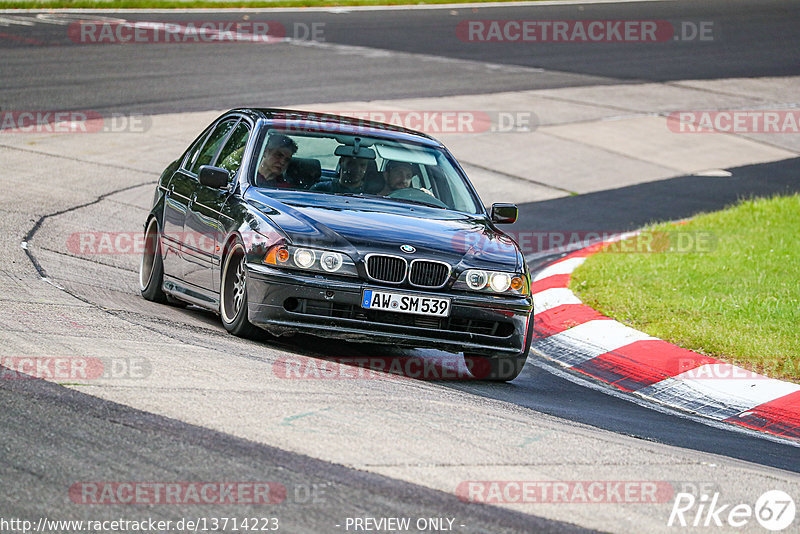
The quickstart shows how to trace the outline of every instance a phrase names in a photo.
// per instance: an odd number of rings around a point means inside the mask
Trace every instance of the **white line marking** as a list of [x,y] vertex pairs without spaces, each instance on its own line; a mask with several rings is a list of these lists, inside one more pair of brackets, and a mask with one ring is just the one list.
[[428,54],[413,53],[361,46],[317,41],[287,38],[279,41],[290,45],[327,50],[347,55],[356,55],[368,58],[379,58],[404,57],[428,62],[454,64],[486,71],[493,73],[518,73],[525,74],[545,72],[545,70],[540,68],[501,64],[453,58]]
[[702,415],[691,414],[657,400],[649,398],[642,398],[636,393],[628,393],[614,389],[608,384],[597,382],[587,379],[580,375],[555,367],[552,360],[540,351],[536,351],[543,358],[529,358],[529,362],[548,372],[575,384],[627,401],[648,409],[700,423],[714,428],[747,435],[753,437],[800,448],[800,442],[758,431],[734,424],[721,422]]
[[570,274],[582,264],[586,261],[586,257],[577,257],[564,260],[561,260],[546,267],[537,273],[533,281],[538,281],[553,275],[566,274]]
[[538,314],[561,305],[568,304],[582,304],[581,300],[575,296],[573,292],[566,288],[552,288],[533,294],[534,314]]
[[[132,13],[205,13],[248,10],[246,12],[276,12],[297,13],[320,12],[341,13],[397,10],[449,10],[491,8],[541,7],[550,6],[573,5],[587,5],[625,2],[634,3],[651,3],[672,1],[674,0],[562,0],[554,1],[515,2],[460,3],[452,4],[433,4],[421,5],[415,4],[401,5],[327,7],[299,7],[253,8],[233,7],[229,8],[145,9],[138,8],[132,9],[115,9],[115,12]],[[60,9],[48,9],[47,12],[58,13],[62,12],[77,13],[107,13],[107,9],[87,9],[62,8]],[[44,11],[40,9],[0,9],[0,13],[35,13]]]
[[545,338],[534,340],[532,345],[541,353],[546,354],[548,358],[566,367],[578,366],[587,361],[640,340],[655,339],[636,330],[609,319],[590,321]]
[[679,381],[689,385],[706,396],[722,399],[737,399],[737,405],[746,406],[743,411],[787,395],[800,390],[800,385],[775,379],[760,376],[741,368],[728,364],[706,364],[673,377],[672,380]]
[[613,320],[592,320],[574,327],[566,331],[551,336],[566,343],[577,343],[593,346],[603,350],[603,353],[613,351],[637,341],[658,339]]
[[28,17],[22,17],[8,16],[6,17],[0,17],[0,26],[6,27],[10,25],[32,26],[36,24]]

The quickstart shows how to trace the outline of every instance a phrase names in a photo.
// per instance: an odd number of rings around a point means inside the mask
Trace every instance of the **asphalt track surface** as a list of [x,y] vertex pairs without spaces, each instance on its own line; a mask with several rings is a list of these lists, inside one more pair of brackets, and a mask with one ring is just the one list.
[[[263,48],[216,44],[212,58],[203,47],[154,45],[141,47],[77,45],[64,36],[64,26],[43,24],[3,27],[0,102],[2,109],[81,109],[145,113],[213,109],[246,104],[273,105],[348,100],[432,96],[613,83],[749,76],[797,75],[800,71],[800,6],[793,2],[668,2],[546,7],[535,12],[519,7],[477,9],[468,18],[558,18],[645,19],[714,21],[721,34],[713,43],[670,43],[663,46],[602,44],[578,47],[562,44],[536,46],[535,52],[520,46],[466,44],[454,38],[450,10],[331,13],[253,13],[251,18],[305,23],[326,22],[326,43],[383,49],[401,53],[387,61],[358,49],[342,48],[318,58],[310,47],[281,44]],[[318,481],[335,489],[336,503],[287,509],[288,531],[301,531],[309,525],[329,525],[334,518],[366,512],[376,516],[414,514],[464,516],[487,531],[578,531],[574,526],[489,507],[465,506],[451,495],[380,476],[357,471],[124,407],[41,381],[1,381],[2,417],[0,477],[27,498],[6,495],[1,501],[4,515],[37,515],[46,507],[56,516],[63,510],[63,485],[80,478],[80,463],[91,457],[96,463],[96,481],[134,472],[140,480],[212,478],[222,472],[233,480],[264,479],[275,473],[300,488]],[[441,384],[477,396],[506,401],[559,418],[661,443],[715,454],[800,473],[799,449],[649,409],[573,383],[529,362],[522,376],[510,385]],[[670,220],[721,207],[742,195],[796,191],[799,161],[789,160],[773,164],[733,169],[734,181],[676,179],[521,206],[517,230],[547,226],[565,230],[603,228],[631,229],[654,220]],[[185,310],[192,323],[206,323],[212,339],[224,333],[211,314]],[[403,63],[403,53],[449,58],[419,70]],[[158,20],[228,20],[226,14],[158,14]],[[290,343],[290,351],[327,356],[303,336]],[[481,63],[504,66],[487,77]],[[153,20],[151,15],[125,14],[127,20]],[[112,517],[119,511],[111,507],[91,514]],[[46,480],[39,475],[42,464],[48,466]],[[753,179],[768,174],[770,182]],[[148,511],[151,516],[173,512]]]
[[[243,105],[276,106],[301,103],[350,101],[451,95],[615,83],[792,75],[800,68],[800,33],[796,31],[800,6],[790,1],[765,0],[757,2],[715,0],[700,2],[641,2],[613,4],[459,9],[266,13],[126,13],[121,17],[130,21],[243,21],[280,21],[288,36],[300,38],[300,44],[233,44],[213,45],[213,56],[205,46],[162,44],[131,47],[82,44],[69,39],[66,25],[46,24],[0,26],[0,46],[4,54],[0,106],[6,109],[53,109],[151,113],[225,108]],[[567,43],[463,42],[454,31],[459,21],[484,19],[599,20],[663,20],[671,23],[680,39],[682,24],[711,23],[712,41],[680,40],[652,43]],[[324,48],[303,46],[302,40],[313,24],[322,24]],[[430,56],[431,61],[421,63],[407,54]],[[376,50],[394,51],[392,56],[381,56]]]
[[[456,517],[469,524],[471,531],[483,532],[589,532],[578,527],[486,506],[463,503],[455,496],[240,439],[104,401],[39,380],[2,380],[0,395],[5,412],[0,444],[5,452],[0,475],[19,492],[20,498],[2,500],[3,517],[34,517],[45,511],[51,519],[77,517],[64,498],[65,488],[86,477],[85,462],[92,462],[94,480],[114,480],[121,473],[134,474],[139,481],[194,480],[217,481],[223,472],[226,481],[281,480],[285,488],[285,500],[280,503],[280,531],[315,532],[333,531],[333,525],[344,524],[344,517],[361,516],[364,512],[377,517],[401,517],[411,512],[420,517]],[[133,516],[176,521],[184,517],[241,517],[241,509],[234,506],[213,505],[209,506],[182,507],[178,512],[172,507],[138,507]],[[131,517],[131,506],[110,505],[91,510],[89,517],[98,520]],[[49,467],[46,477],[36,477],[43,463]]]

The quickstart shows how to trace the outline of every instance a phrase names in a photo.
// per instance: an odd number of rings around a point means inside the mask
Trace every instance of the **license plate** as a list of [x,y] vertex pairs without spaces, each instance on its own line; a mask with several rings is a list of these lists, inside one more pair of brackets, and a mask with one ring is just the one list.
[[363,293],[362,307],[366,309],[376,309],[403,313],[444,317],[450,316],[450,299],[374,290],[365,289]]

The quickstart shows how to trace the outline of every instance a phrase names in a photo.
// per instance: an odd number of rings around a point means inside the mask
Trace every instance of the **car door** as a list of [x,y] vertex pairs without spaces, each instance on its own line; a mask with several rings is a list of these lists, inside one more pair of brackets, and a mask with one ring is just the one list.
[[162,228],[162,247],[164,271],[165,278],[183,280],[185,270],[182,249],[184,222],[188,208],[188,204],[196,186],[196,181],[193,174],[189,171],[196,162],[207,139],[212,130],[210,128],[199,137],[188,151],[178,170],[172,176],[166,190]]
[[[186,269],[186,282],[210,292],[214,292],[214,269],[217,258],[217,250],[225,236],[225,229],[231,221],[223,213],[223,207],[231,192],[230,181],[227,188],[216,188],[198,184],[190,201],[184,225]],[[210,164],[224,168],[231,173],[231,181],[235,180],[252,127],[243,118],[232,129]]]
[[198,245],[197,236],[186,234],[186,219],[197,190],[200,185],[197,176],[200,167],[211,163],[238,121],[238,117],[221,120],[204,139],[200,148],[186,159],[183,166],[172,176],[166,195],[164,223],[165,229],[165,241],[178,248],[178,253],[173,255],[168,271],[165,262],[165,270],[170,276],[186,282],[187,276],[195,263],[196,249]]

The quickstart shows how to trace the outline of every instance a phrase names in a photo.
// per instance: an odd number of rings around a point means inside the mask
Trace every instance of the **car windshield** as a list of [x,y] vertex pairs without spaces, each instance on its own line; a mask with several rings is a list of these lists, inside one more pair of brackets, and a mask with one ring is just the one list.
[[257,153],[257,163],[252,181],[257,187],[307,191],[324,194],[366,196],[401,203],[427,206],[476,214],[481,212],[479,201],[472,193],[464,177],[453,165],[444,150],[401,141],[372,137],[320,132],[292,132],[270,129]]

